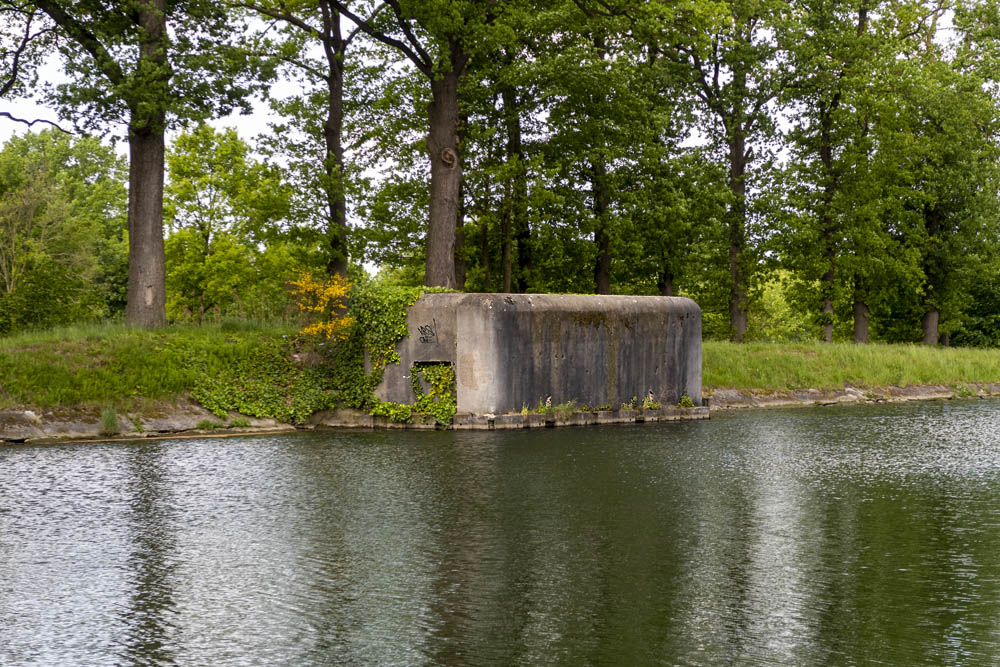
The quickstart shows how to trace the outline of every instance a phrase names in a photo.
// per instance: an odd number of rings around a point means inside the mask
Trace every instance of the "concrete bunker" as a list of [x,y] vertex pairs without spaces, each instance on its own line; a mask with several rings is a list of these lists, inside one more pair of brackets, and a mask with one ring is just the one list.
[[701,310],[692,300],[678,297],[525,294],[442,294],[425,294],[406,312],[409,336],[396,345],[401,363],[387,367],[376,393],[381,400],[410,404],[415,400],[410,378],[414,363],[450,363],[455,371],[458,412],[477,414],[501,414],[533,409],[550,398],[553,405],[574,401],[580,406],[619,408],[624,403],[649,397],[665,406],[676,405],[685,394],[696,405],[701,405]]

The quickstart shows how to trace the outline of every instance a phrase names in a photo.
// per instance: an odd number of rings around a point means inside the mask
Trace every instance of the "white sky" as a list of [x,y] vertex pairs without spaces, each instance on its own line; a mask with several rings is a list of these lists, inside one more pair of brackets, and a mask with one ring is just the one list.
[[[215,120],[210,123],[216,127],[230,127],[236,129],[240,137],[245,141],[249,141],[258,135],[267,131],[267,122],[275,118],[264,103],[254,101],[255,113],[249,116],[234,114]],[[16,117],[28,120],[42,119],[60,123],[55,110],[41,105],[30,99],[0,99],[0,111],[8,112]],[[28,132],[37,132],[50,126],[44,123],[37,123],[30,127],[25,124],[0,116],[0,145],[15,135],[22,135]],[[57,56],[52,56],[40,70],[40,78],[51,83],[58,83],[66,80]],[[295,84],[288,82],[279,82],[273,91],[281,97],[295,92]],[[123,154],[127,152],[127,146],[124,141],[119,141],[116,149]],[[61,122],[60,126],[69,131],[73,130],[71,123]],[[123,129],[120,133],[123,140],[124,136]]]

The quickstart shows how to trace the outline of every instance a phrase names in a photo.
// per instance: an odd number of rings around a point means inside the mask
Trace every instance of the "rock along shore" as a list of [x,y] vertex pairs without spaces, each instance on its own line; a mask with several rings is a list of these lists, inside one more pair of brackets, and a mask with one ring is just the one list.
[[[270,419],[258,419],[233,413],[223,420],[194,403],[179,403],[151,413],[119,415],[119,434],[102,434],[99,409],[67,408],[48,410],[13,409],[0,411],[0,443],[43,443],[121,440],[188,436],[209,437],[331,428],[401,429],[431,430],[443,428],[430,419],[398,424],[355,409],[337,409],[313,414],[306,424],[297,427]],[[824,391],[813,389],[778,391],[755,391],[719,388],[705,390],[703,407],[687,408],[663,408],[656,410],[628,409],[561,414],[519,413],[501,415],[457,413],[450,428],[460,430],[496,430],[613,424],[629,424],[708,419],[711,411],[753,408],[879,403],[964,398],[1000,397],[1000,383],[866,388],[847,387],[841,390]]]
[[970,383],[957,386],[945,385],[922,385],[903,387],[848,387],[838,390],[826,390],[808,389],[777,391],[759,390],[755,391],[719,388],[707,390],[705,394],[705,402],[713,410],[846,404],[865,404],[965,398],[986,398],[1000,396],[1000,383]]

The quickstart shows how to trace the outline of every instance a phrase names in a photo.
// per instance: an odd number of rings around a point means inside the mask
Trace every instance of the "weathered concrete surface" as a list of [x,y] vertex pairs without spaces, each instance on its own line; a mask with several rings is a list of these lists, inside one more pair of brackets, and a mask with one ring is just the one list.
[[408,311],[409,336],[397,346],[401,364],[388,367],[376,394],[383,400],[409,404],[414,401],[409,372],[415,362],[452,363],[456,375],[458,411],[476,414],[505,414],[534,408],[548,400],[554,405],[575,401],[579,405],[616,409],[634,399],[650,398],[664,405],[674,405],[686,394],[698,406],[701,402],[701,311],[692,300],[674,297],[567,295],[468,294],[431,294],[422,296]]

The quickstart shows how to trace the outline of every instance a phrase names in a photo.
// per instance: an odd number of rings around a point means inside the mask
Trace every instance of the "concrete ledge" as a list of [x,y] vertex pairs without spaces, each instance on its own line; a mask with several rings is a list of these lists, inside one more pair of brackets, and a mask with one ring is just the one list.
[[525,426],[529,428],[546,428],[547,426],[546,415],[535,413],[529,413],[526,418]]

